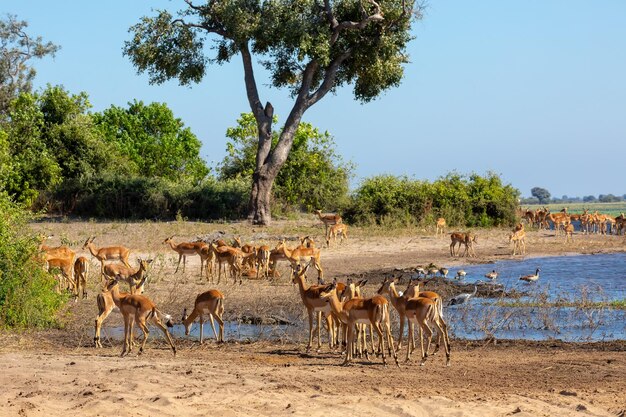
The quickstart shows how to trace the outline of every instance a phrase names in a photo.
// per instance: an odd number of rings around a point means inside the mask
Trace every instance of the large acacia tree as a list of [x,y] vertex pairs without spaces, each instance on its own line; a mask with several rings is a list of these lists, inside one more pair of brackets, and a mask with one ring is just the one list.
[[[239,55],[242,60],[246,93],[258,130],[258,146],[250,200],[249,218],[256,224],[270,224],[270,201],[272,184],[290,151],[297,128],[305,112],[327,94],[346,84],[352,84],[355,98],[363,102],[371,101],[386,89],[399,85],[403,75],[403,64],[407,63],[406,45],[411,39],[410,29],[413,21],[421,17],[421,6],[414,0],[295,0],[210,0],[201,4],[185,0],[186,7],[174,15],[164,10],[157,11],[154,17],[145,17],[130,29],[133,39],[125,43],[124,51],[140,72],[148,72],[152,83],[160,83],[176,77],[182,86],[201,81],[210,63],[224,63]],[[280,133],[278,143],[272,147],[273,109],[271,103],[262,104],[253,67],[253,54],[257,55],[271,76],[271,84],[278,88],[288,88],[295,99]],[[209,58],[204,43],[209,40],[215,41],[215,55]]]

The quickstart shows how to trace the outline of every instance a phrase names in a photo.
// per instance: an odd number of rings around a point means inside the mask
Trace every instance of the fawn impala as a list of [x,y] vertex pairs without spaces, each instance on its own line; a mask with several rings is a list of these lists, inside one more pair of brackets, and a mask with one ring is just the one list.
[[130,294],[124,297],[120,297],[119,286],[119,280],[115,279],[108,284],[107,287],[115,304],[123,315],[125,328],[124,347],[121,355],[122,357],[131,352],[132,348],[132,340],[134,323],[136,322],[142,331],[144,336],[139,350],[139,354],[143,353],[145,346],[147,340],[150,332],[145,322],[149,320],[163,332],[175,356],[176,348],[166,327],[161,321],[160,316],[166,317],[168,327],[173,327],[170,317],[161,313],[153,302],[148,297],[137,294]]
[[331,309],[328,303],[320,297],[321,292],[329,286],[307,286],[305,282],[305,278],[309,263],[303,267],[299,265],[295,265],[292,280],[293,284],[298,284],[299,292],[303,303],[308,312],[309,330],[309,341],[307,347],[307,351],[311,350],[313,337],[313,314],[317,313],[317,342],[318,340],[317,351],[321,349],[321,337],[320,333],[322,312],[324,313],[327,323],[329,335],[329,348],[332,349],[334,340],[335,340],[333,319],[331,313]]
[[446,222],[445,218],[441,217],[437,219],[436,224],[436,237],[440,234],[442,238],[444,234],[446,226]]
[[347,234],[347,225],[343,223],[339,223],[331,226],[326,237],[327,247],[330,247],[330,242],[331,236],[335,244],[336,242],[336,238],[339,233],[340,237],[340,244],[342,244],[345,237],[346,241],[348,237]]
[[[179,257],[175,273],[177,273],[182,258],[183,262],[183,273],[185,272],[186,258],[187,256],[200,255],[201,249],[208,245],[204,242],[200,241],[196,242],[182,242],[177,244],[172,240],[174,236],[173,234],[171,237],[166,238],[163,242],[163,244],[169,244],[171,249],[178,253]],[[201,262],[201,276],[203,272],[202,267],[202,259]]]
[[127,266],[130,267],[128,260],[131,251],[127,248],[122,246],[114,246],[98,248],[92,243],[95,238],[95,236],[92,237],[87,239],[85,243],[82,248],[83,250],[88,249],[91,254],[101,263],[101,274],[104,274],[104,260],[113,260],[118,259]]
[[384,366],[387,365],[385,354],[385,339],[387,340],[389,353],[394,359],[397,366],[399,365],[390,328],[390,324],[388,302],[385,298],[379,295],[369,298],[354,298],[345,302],[341,302],[338,298],[334,283],[321,292],[320,297],[328,300],[333,312],[347,327],[347,343],[346,356],[343,365],[347,365],[351,363],[353,359],[354,350],[355,328],[356,324],[371,324],[378,335],[381,348],[381,354]]
[[[199,317],[200,327],[200,344],[203,344],[203,328],[204,324],[203,315],[205,311],[208,312],[211,326],[217,342],[224,342],[224,323],[222,318],[224,311],[224,297],[223,293],[216,289],[212,289],[198,295],[195,301],[194,308],[191,314],[188,316],[186,307],[183,312],[182,322],[185,328],[185,335],[189,335],[192,324],[197,316]],[[219,335],[216,331],[213,318],[217,321],[220,328]]]

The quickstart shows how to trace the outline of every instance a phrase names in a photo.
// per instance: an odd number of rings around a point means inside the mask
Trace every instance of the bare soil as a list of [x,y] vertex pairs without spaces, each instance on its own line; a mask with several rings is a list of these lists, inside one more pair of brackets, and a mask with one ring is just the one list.
[[[120,358],[121,342],[107,339],[103,349],[92,348],[93,321],[97,313],[95,294],[100,290],[96,272],[100,266],[93,260],[89,297],[70,303],[62,315],[62,329],[24,333],[0,332],[0,362],[4,365],[0,380],[0,415],[44,416],[57,415],[189,416],[202,415],[363,415],[458,416],[570,416],[575,415],[626,416],[626,342],[582,343],[511,341],[452,341],[452,365],[446,369],[442,356],[433,356],[423,368],[416,361],[404,363],[405,350],[400,351],[400,366],[383,367],[379,358],[363,359],[348,367],[341,367],[342,356],[324,346],[321,351],[306,353],[306,329],[297,337],[251,341],[230,341],[218,346],[211,338],[203,345],[192,339],[177,339],[177,356],[151,334],[146,353]],[[246,315],[265,317],[274,315],[304,321],[304,310],[295,287],[288,283],[286,266],[281,267],[284,276],[271,282],[244,279],[243,285],[222,282],[214,285],[199,277],[199,258],[188,258],[185,273],[174,274],[178,256],[160,242],[175,233],[175,240],[190,240],[198,236],[241,236],[245,242],[276,244],[277,238],[311,234],[322,246],[323,227],[312,218],[297,222],[280,222],[270,228],[254,229],[245,223],[217,224],[186,222],[160,223],[116,223],[49,221],[32,224],[33,229],[53,235],[52,244],[63,241],[90,258],[80,247],[89,235],[96,235],[96,245],[122,244],[133,250],[131,258],[150,257],[154,259],[147,295],[163,310],[178,318],[183,307],[192,307],[196,294],[217,287],[226,294],[226,319],[234,320]],[[478,230],[477,258],[450,258],[448,238],[434,238],[434,230],[390,231],[350,229],[348,242],[321,251],[326,279],[362,276],[369,281],[367,292],[373,294],[384,275],[408,276],[412,267],[434,263],[455,272],[457,265],[511,258],[506,230]],[[528,257],[625,251],[626,242],[623,236],[576,236],[570,245],[551,231],[528,231]],[[115,311],[105,323],[105,327],[120,326],[121,318]],[[433,286],[432,290],[458,292],[459,287]]]

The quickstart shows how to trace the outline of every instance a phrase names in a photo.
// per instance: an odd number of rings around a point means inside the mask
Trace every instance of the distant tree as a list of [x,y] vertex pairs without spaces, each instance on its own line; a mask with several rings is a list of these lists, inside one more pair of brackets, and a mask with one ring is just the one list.
[[[337,209],[347,198],[349,176],[353,168],[351,164],[343,162],[340,156],[335,153],[333,137],[327,132],[321,132],[310,124],[302,121],[296,131],[293,145],[285,164],[277,176],[273,190],[274,197],[281,203],[310,210],[318,208]],[[245,113],[237,121],[237,126],[227,130],[227,155],[222,162],[219,170],[221,180],[241,178],[250,180],[255,169],[258,140],[257,126],[253,113]],[[278,133],[274,133],[272,140],[273,146],[277,145],[279,138]]]
[[[399,86],[403,76],[403,66],[408,62],[407,45],[412,38],[410,25],[421,16],[422,5],[415,0],[363,1],[328,0],[323,2],[300,0],[249,1],[233,0],[198,2],[186,0],[187,8],[178,12],[176,17],[167,11],[158,11],[155,17],[145,17],[130,29],[134,39],[125,43],[124,51],[140,72],[147,72],[152,83],[161,83],[176,77],[183,86],[201,81],[207,71],[207,64],[228,62],[237,55],[241,55],[246,95],[257,125],[258,144],[252,183],[249,218],[256,224],[268,224],[271,220],[270,201],[272,186],[294,143],[295,134],[305,112],[330,92],[337,92],[342,86],[351,85],[356,99],[366,103],[390,88]],[[278,143],[273,147],[273,106],[269,102],[264,105],[258,90],[253,65],[253,54],[259,57],[269,76],[268,85],[291,90],[294,101],[279,135]],[[215,48],[204,47],[207,40],[215,41]],[[214,57],[208,58],[205,53],[210,50],[217,52]]]
[[598,196],[598,200],[601,202],[607,203],[610,202],[617,202],[621,201],[620,197],[618,197],[612,194],[604,195],[605,194],[601,194]]
[[23,92],[30,92],[32,87],[32,81],[37,73],[30,63],[34,59],[40,59],[48,55],[53,55],[61,48],[50,42],[44,43],[41,37],[34,38],[25,31],[28,26],[27,22],[18,20],[15,15],[7,15],[4,19],[0,19],[0,116],[5,116],[9,108],[9,102]]
[[586,202],[591,202],[596,201],[596,197],[592,195],[588,195],[588,196],[583,197],[583,201]]
[[146,105],[141,101],[130,102],[127,109],[115,106],[94,115],[95,122],[106,141],[114,145],[120,153],[129,159],[133,170],[138,175],[148,177],[159,177],[177,181],[186,180],[196,183],[200,182],[209,173],[209,169],[199,154],[201,146],[201,142],[179,118],[175,118],[173,112],[163,103],[153,103]]
[[545,204],[549,202],[550,200],[551,195],[549,191],[543,188],[539,187],[535,187],[531,189],[531,195],[537,198],[541,204]]

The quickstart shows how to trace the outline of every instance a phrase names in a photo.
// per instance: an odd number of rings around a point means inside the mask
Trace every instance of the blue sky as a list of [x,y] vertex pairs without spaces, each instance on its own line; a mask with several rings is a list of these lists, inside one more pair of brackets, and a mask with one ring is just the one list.
[[[473,2],[460,0],[430,0],[423,20],[414,26],[415,39],[410,45],[411,63],[405,67],[405,78],[401,86],[364,105],[353,100],[350,86],[322,100],[305,114],[305,120],[334,135],[339,153],[356,164],[356,179],[384,173],[432,180],[453,170],[463,173],[495,171],[528,196],[533,186],[545,187],[556,197],[626,193],[622,179],[626,138],[626,1],[488,0]],[[113,105],[122,106],[133,100],[165,102],[203,142],[202,155],[210,164],[220,161],[225,153],[225,132],[242,112],[250,111],[245,94],[240,57],[223,66],[211,67],[203,83],[187,88],[172,82],[157,86],[149,85],[146,75],[138,75],[129,60],[122,55],[123,42],[129,39],[128,28],[154,8],[182,9],[183,0],[85,2],[74,0],[2,0],[0,14],[12,13],[29,23],[29,33],[62,46],[56,57],[36,62],[36,87],[60,84],[73,93],[86,90],[96,112]],[[257,67],[262,101],[271,101],[282,121],[292,105],[286,91],[267,88],[261,69]]]

